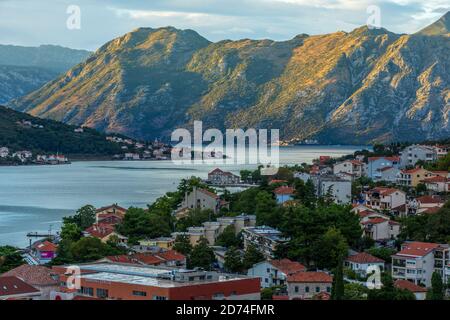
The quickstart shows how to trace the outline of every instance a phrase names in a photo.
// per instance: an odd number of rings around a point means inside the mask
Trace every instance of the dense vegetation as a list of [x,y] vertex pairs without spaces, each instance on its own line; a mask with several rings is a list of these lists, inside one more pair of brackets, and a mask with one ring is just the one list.
[[[106,140],[106,135],[100,133],[95,130],[86,128],[82,133],[73,132],[76,127],[54,121],[41,119],[37,118],[0,106],[0,147],[7,147],[14,151],[25,150],[29,150],[34,152],[51,153],[59,152],[68,155],[97,155],[101,156],[118,154],[123,153],[119,145]],[[22,125],[23,121],[29,121],[35,126]]]

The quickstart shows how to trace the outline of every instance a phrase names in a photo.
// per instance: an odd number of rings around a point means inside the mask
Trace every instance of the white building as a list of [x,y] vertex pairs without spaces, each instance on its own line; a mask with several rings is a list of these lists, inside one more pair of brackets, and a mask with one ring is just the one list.
[[364,163],[358,160],[347,160],[342,162],[336,163],[333,167],[333,172],[335,175],[339,173],[347,173],[354,176],[354,177],[358,178],[362,176],[364,171]]
[[426,286],[427,288],[431,287],[431,279],[432,275],[435,271],[441,274],[444,283],[447,283],[448,279],[445,272],[450,260],[449,244],[442,244],[419,242],[406,242],[401,246],[401,251],[392,256],[392,276],[394,280],[398,279],[407,280],[417,285],[421,284]]
[[341,179],[337,177],[331,176],[317,176],[313,178],[313,182],[315,186],[316,192],[319,197],[331,196],[334,202],[338,204],[350,204],[352,199],[351,188],[351,181]]
[[406,211],[406,193],[400,189],[391,188],[378,187],[365,192],[365,202],[366,206],[372,209],[379,210],[396,211],[394,210],[402,211]]
[[399,223],[389,219],[378,217],[374,217],[376,218],[366,219],[360,222],[363,229],[364,236],[368,237],[376,241],[387,240],[392,240],[397,238],[400,233],[400,225]]
[[381,259],[364,252],[348,256],[344,262],[345,266],[349,268],[361,276],[364,277],[369,273],[375,269],[372,268],[377,268],[381,271],[384,271],[385,266],[385,262]]
[[294,274],[298,272],[302,272],[306,271],[306,267],[301,264],[297,262],[292,261],[288,259],[283,259],[281,260],[274,260],[264,261],[257,263],[251,268],[248,270],[247,275],[255,277],[259,277],[261,280],[261,288],[267,288],[271,287],[276,286],[286,285],[287,277]]
[[215,185],[228,185],[239,184],[240,182],[240,177],[230,172],[227,172],[222,170],[218,168],[217,168],[212,171],[208,173],[208,181],[211,183]]
[[438,157],[437,152],[434,148],[430,146],[418,145],[410,145],[400,152],[400,159],[401,157],[400,163],[402,168],[416,166],[417,162],[420,161],[428,162],[432,162],[436,161]]
[[5,147],[1,147],[0,150],[0,158],[4,158],[8,157],[9,153],[9,149]]
[[242,234],[244,242],[244,248],[245,250],[251,245],[255,246],[266,258],[273,259],[278,245],[283,244],[289,241],[290,239],[283,236],[281,232],[273,228],[266,226],[258,226],[256,227],[250,227],[242,229]]

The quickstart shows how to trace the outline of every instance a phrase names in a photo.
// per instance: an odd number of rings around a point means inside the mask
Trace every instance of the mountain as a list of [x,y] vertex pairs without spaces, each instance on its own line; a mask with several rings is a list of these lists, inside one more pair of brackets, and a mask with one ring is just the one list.
[[434,23],[429,26],[418,32],[418,34],[431,36],[434,35],[445,35],[449,36],[450,34],[450,12],[447,12],[444,16]]
[[36,116],[87,126],[109,132],[117,132],[139,138],[168,137],[174,128],[188,126],[195,120],[203,120],[205,128],[212,127],[221,129],[233,127],[280,128],[281,139],[293,142],[313,137],[324,143],[361,143],[432,139],[449,136],[450,84],[450,38],[445,35],[429,36],[425,34],[399,35],[386,30],[362,27],[352,31],[313,36],[302,34],[288,41],[256,40],[222,41],[213,44],[191,30],[180,30],[168,27],[159,29],[141,28],[107,43],[86,60],[60,77],[27,96],[14,101],[9,106]]
[[90,52],[82,50],[75,50],[57,46],[48,45],[37,47],[27,47],[8,45],[0,45],[0,104],[5,103],[13,99],[27,94],[39,88],[49,81],[54,79],[88,57]]
[[110,156],[123,153],[118,144],[106,140],[106,135],[100,133],[92,129],[84,129],[83,132],[75,132],[76,127],[50,120],[41,119],[1,106],[0,107],[0,147],[7,147],[14,151],[25,150],[46,153],[53,153],[60,152],[67,155],[82,156]]

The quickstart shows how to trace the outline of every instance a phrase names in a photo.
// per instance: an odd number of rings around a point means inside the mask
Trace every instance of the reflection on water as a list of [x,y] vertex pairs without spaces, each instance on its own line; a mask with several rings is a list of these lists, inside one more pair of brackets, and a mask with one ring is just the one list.
[[[174,165],[169,161],[127,162],[104,161],[102,162],[76,162],[70,165],[52,166],[0,167],[0,245],[9,244],[23,246],[27,245],[26,233],[32,231],[47,232],[51,224],[52,230],[59,229],[62,217],[72,214],[78,208],[86,204],[91,204],[97,207],[117,203],[125,207],[133,206],[144,207],[168,191],[176,189],[180,179],[189,177],[193,175],[206,178],[209,171],[216,167],[212,165]],[[280,163],[290,165],[310,162],[321,155],[342,156],[364,147],[340,146],[335,147],[325,146],[280,147]],[[243,168],[254,169],[256,165],[243,165],[239,166],[225,165],[221,168],[237,173]]]

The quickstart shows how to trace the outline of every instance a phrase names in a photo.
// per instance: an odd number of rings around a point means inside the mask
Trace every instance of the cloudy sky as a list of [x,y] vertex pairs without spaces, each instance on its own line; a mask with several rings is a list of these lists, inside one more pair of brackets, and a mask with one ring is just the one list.
[[[184,29],[193,29],[211,41],[230,39],[252,38],[256,39],[267,38],[278,40],[289,39],[300,33],[317,34],[333,32],[340,30],[349,31],[367,23],[369,17],[373,12],[367,13],[368,9],[377,6],[381,11],[381,26],[397,33],[413,33],[436,20],[450,9],[450,0],[267,0],[40,0],[0,0],[0,44],[12,44],[33,46],[43,44],[57,44],[69,47],[93,50],[115,37],[139,27],[160,27],[169,25]],[[80,19],[71,21],[73,26],[80,21],[80,28],[67,28],[67,21],[71,16],[73,5],[80,9]]]

